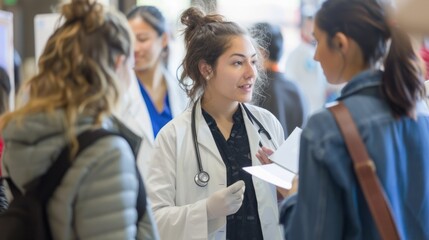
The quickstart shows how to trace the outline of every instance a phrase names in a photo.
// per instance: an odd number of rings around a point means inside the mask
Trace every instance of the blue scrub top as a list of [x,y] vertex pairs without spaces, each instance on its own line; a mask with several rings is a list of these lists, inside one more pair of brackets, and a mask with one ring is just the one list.
[[158,112],[153,103],[152,100],[143,86],[139,80],[138,82],[140,90],[140,91],[143,97],[149,113],[152,125],[153,133],[154,133],[154,137],[156,137],[161,128],[172,119],[172,115],[168,96],[168,90],[165,97],[164,102],[164,109],[160,112]]

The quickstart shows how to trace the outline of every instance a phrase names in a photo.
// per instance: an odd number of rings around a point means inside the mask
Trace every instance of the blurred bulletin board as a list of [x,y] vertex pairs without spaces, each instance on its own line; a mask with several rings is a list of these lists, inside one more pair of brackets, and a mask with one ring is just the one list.
[[0,66],[6,70],[9,76],[11,89],[9,103],[10,110],[13,110],[14,106],[15,91],[14,80],[14,56],[13,33],[13,15],[11,12],[1,11],[0,9]]

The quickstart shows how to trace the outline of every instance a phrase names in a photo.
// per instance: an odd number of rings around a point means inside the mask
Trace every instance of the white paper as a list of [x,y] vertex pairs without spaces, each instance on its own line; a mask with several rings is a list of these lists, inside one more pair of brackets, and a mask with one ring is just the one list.
[[242,168],[254,176],[279,187],[287,189],[291,188],[293,179],[298,172],[299,154],[299,146],[301,134],[302,130],[297,127],[274,153],[269,157],[274,163],[263,165],[247,167]]
[[258,166],[244,167],[243,169],[253,175],[265,181],[282,188],[289,189],[291,188],[293,179],[296,174],[293,173],[285,169],[274,163],[270,164],[262,165]]
[[275,152],[269,157],[271,161],[281,166],[294,173],[298,173],[299,163],[299,155],[300,139],[302,131],[303,130],[298,127],[297,126],[289,136]]

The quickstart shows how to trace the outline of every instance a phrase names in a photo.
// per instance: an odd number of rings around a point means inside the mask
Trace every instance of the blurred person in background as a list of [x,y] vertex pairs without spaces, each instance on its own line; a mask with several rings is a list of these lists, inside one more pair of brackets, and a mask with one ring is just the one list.
[[[424,79],[420,63],[409,38],[399,27],[394,24],[385,9],[375,0],[326,0],[316,15],[314,31],[317,47],[314,59],[320,62],[328,81],[333,84],[347,83],[337,101],[341,101],[350,112],[370,157],[374,165],[374,169],[387,198],[401,239],[429,239],[427,224],[429,220],[429,149],[426,144],[429,137],[429,110],[422,100],[425,96]],[[299,180],[293,185],[298,189],[297,193],[285,199],[282,207],[281,222],[284,226],[286,240],[331,239],[381,239],[355,173],[354,165],[334,117],[327,108],[311,116],[301,135],[299,159]],[[380,70],[381,62],[384,68]]]
[[[6,112],[9,108],[9,96],[11,89],[9,76],[4,68],[0,66],[0,115],[1,115]],[[8,205],[5,193],[4,184],[3,186],[2,169],[2,155],[4,146],[4,142],[3,141],[2,136],[0,136],[0,213],[4,211],[7,207]]]
[[288,55],[286,63],[286,69],[285,73],[289,80],[296,82],[303,92],[309,103],[309,113],[311,114],[323,107],[325,103],[333,101],[337,97],[339,96],[339,91],[343,85],[334,85],[327,82],[319,63],[313,59],[315,48],[315,40],[313,36],[314,16],[316,9],[312,4],[304,4],[301,8],[300,33],[301,41],[299,45]]
[[284,132],[285,138],[297,127],[302,128],[306,121],[308,113],[308,103],[297,84],[287,79],[284,73],[280,72],[278,64],[283,54],[283,48],[284,40],[281,29],[278,25],[263,22],[261,23],[257,23],[251,28],[251,32],[255,32],[261,36],[254,36],[260,39],[264,54],[263,68],[265,69],[267,75],[266,77],[268,82],[264,83],[262,93],[263,95],[261,100],[257,102],[257,105],[268,110],[275,115],[282,125]]
[[9,95],[11,90],[11,86],[10,79],[7,72],[4,68],[0,66],[0,115],[6,112],[9,108]]
[[[251,32],[255,37],[256,40],[260,42],[261,50],[263,54],[263,61],[262,65],[266,73],[267,81],[262,85],[261,96],[255,100],[257,105],[270,111],[280,122],[283,128],[285,139],[289,136],[296,127],[302,128],[306,122],[308,115],[308,102],[298,86],[293,82],[288,80],[284,73],[280,72],[279,65],[278,65],[283,53],[283,48],[284,40],[281,32],[281,28],[277,25],[264,22],[257,23],[251,28]],[[277,187],[277,199],[280,202],[288,192],[288,190]]]
[[64,146],[70,145],[72,156],[78,149],[77,135],[91,129],[104,128],[110,131],[117,132],[123,136],[109,135],[91,144],[80,154],[73,158],[73,162],[47,204],[47,215],[53,239],[158,239],[155,224],[150,220],[149,208],[138,222],[137,199],[139,191],[138,171],[136,167],[135,156],[140,139],[116,119],[112,117],[112,113],[122,99],[122,94],[128,87],[130,79],[126,77],[131,70],[133,64],[132,51],[132,34],[125,16],[108,9],[98,2],[89,0],[73,0],[61,6],[61,14],[64,19],[64,24],[58,27],[48,40],[39,62],[39,73],[24,83],[26,101],[14,111],[3,116],[0,121],[0,126],[6,147],[3,154],[3,174],[11,180],[21,192],[25,192],[32,183],[38,183],[42,175],[50,168]]
[[138,159],[138,167],[145,178],[148,170],[145,166],[152,151],[154,140],[162,127],[173,118],[185,110],[187,102],[185,92],[180,88],[178,80],[172,76],[167,69],[167,65],[169,50],[169,38],[165,19],[161,12],[155,6],[137,6],[130,10],[127,15],[128,22],[134,34],[135,41],[134,52],[135,63],[134,69],[137,80],[130,85],[134,88],[132,95],[134,107],[129,109],[129,113],[118,117],[126,123],[135,122],[132,127],[135,132],[142,137],[142,145]]
[[309,4],[305,4],[301,9],[300,32],[301,41],[297,47],[287,56],[286,63],[285,73],[288,79],[297,83],[302,90],[305,96],[308,100],[309,108],[309,113],[311,114],[323,107],[326,101],[327,83],[319,64],[313,58],[315,50],[315,41],[312,34],[314,22],[315,7]]

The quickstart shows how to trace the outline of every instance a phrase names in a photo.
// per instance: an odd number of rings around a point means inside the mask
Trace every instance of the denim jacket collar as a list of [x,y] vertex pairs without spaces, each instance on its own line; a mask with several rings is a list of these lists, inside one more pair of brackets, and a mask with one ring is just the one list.
[[356,93],[365,88],[372,87],[380,86],[381,84],[382,75],[382,71],[378,70],[374,70],[370,69],[372,70],[366,70],[358,74],[351,79],[341,91],[341,96],[336,100],[342,100]]

